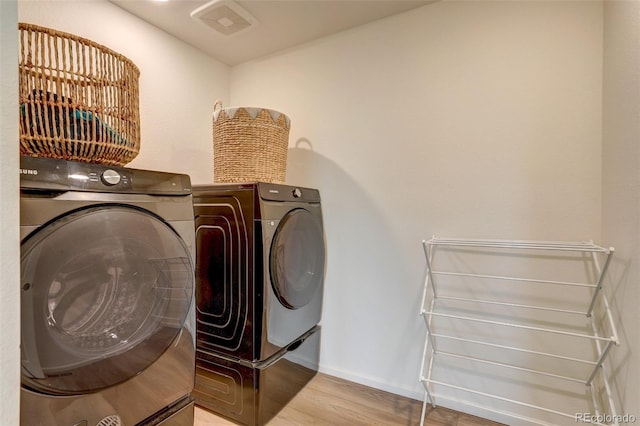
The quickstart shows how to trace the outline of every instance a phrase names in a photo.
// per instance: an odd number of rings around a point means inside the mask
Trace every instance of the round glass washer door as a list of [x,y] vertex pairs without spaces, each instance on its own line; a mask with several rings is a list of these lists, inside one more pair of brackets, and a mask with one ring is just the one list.
[[73,394],[93,391],[114,385],[136,375],[159,358],[179,334],[190,310],[194,281],[189,251],[182,240],[169,225],[150,213],[135,208],[120,206],[103,206],[79,210],[53,221],[23,241],[21,249],[22,373],[23,385],[42,392],[57,394]]
[[297,208],[287,213],[281,221],[277,229],[271,245],[270,258],[270,271],[272,285],[277,298],[284,306],[290,309],[298,309],[308,304],[323,285],[325,262],[325,249],[323,233],[320,223],[307,209]]

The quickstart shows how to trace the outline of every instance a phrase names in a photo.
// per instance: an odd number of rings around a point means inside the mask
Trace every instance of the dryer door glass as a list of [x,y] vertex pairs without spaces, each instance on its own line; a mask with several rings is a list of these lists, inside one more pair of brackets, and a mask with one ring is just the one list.
[[57,394],[82,393],[108,387],[134,376],[153,363],[178,336],[191,307],[194,282],[192,264],[188,249],[171,227],[150,213],[137,209],[119,206],[81,209],[53,221],[22,242],[21,252],[22,367],[24,385],[40,391]]
[[323,234],[320,223],[308,210],[300,208],[291,211],[283,218],[278,227],[271,246],[270,257],[270,269],[271,279],[275,294],[280,302],[288,308],[293,309],[299,308],[308,304],[322,285],[324,277],[325,257],[325,250]]

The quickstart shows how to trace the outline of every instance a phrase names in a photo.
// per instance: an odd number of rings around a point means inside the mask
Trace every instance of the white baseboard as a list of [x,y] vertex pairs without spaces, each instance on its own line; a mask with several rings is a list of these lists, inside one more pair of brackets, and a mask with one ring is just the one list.
[[394,386],[369,378],[353,374],[347,371],[332,368],[321,365],[319,369],[321,373],[336,377],[370,387],[398,395],[420,401],[423,401],[423,392],[419,391],[411,390],[400,387]]

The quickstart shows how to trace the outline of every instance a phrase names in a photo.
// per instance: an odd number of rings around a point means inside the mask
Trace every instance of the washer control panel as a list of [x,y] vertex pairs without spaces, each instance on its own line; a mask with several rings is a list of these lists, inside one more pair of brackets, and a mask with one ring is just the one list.
[[75,189],[90,190],[102,190],[121,191],[125,192],[131,189],[132,183],[132,172],[124,168],[114,167],[85,163],[68,163],[68,181],[70,186]]
[[57,159],[28,157],[22,156],[20,162],[20,190],[57,191],[66,191],[71,190],[101,192],[112,192],[175,195],[191,194],[191,183],[188,175],[183,174],[144,170],[99,164],[61,160]]

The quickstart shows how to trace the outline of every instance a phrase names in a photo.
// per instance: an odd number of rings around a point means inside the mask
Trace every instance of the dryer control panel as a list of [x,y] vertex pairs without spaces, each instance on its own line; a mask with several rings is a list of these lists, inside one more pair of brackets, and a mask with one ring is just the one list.
[[299,201],[311,203],[320,203],[320,196],[319,191],[315,189],[279,184],[265,183],[262,182],[257,184],[259,190],[260,196],[263,200],[288,202],[295,201]]

